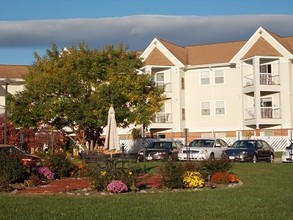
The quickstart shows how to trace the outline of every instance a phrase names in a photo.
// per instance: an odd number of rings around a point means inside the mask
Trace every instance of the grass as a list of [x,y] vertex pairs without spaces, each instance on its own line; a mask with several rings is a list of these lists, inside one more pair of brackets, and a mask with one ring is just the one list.
[[240,187],[233,188],[205,189],[179,192],[161,191],[153,193],[129,193],[114,195],[103,195],[99,193],[88,196],[68,196],[62,195],[48,196],[42,196],[2,194],[0,198],[0,219],[107,219],[236,219],[288,219],[292,218],[292,209],[293,205],[292,192],[293,175],[292,174],[292,164],[274,163],[276,164],[262,163],[253,164],[251,163],[235,163],[233,167],[232,171],[238,175],[244,184]]

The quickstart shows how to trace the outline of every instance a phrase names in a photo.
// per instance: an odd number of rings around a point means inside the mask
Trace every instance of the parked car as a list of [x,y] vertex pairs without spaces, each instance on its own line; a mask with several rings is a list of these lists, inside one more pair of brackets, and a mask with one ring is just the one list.
[[282,163],[291,162],[293,162],[293,143],[292,143],[287,147],[286,147],[284,151],[282,153]]
[[232,161],[240,161],[238,162],[244,161],[251,162],[255,163],[259,161],[266,161],[272,163],[274,160],[274,151],[273,147],[269,145],[266,141],[262,140],[252,140],[248,139],[250,140],[238,140],[232,144],[233,145],[224,151],[223,150],[223,155],[228,158]]
[[178,153],[179,149],[183,147],[184,146],[182,142],[178,140],[158,140],[150,143],[145,149],[141,149],[138,153],[138,160],[143,162],[145,158],[146,161],[159,160],[177,160]]
[[178,158],[180,161],[189,160],[193,160],[200,161],[210,159],[220,159],[222,154],[222,151],[228,148],[228,145],[224,140],[216,138],[217,139],[211,138],[206,139],[202,138],[200,138],[194,140],[190,142],[188,146],[181,149],[178,154]]
[[20,157],[21,160],[24,167],[34,168],[35,167],[39,167],[42,165],[41,158],[35,155],[29,154],[24,153],[23,151],[15,146],[11,145],[0,145],[0,153],[10,153]]

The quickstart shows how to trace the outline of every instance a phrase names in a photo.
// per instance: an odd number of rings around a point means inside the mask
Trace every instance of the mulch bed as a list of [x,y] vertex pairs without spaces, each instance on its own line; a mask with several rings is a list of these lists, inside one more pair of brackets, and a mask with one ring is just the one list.
[[89,179],[85,178],[63,178],[61,179],[52,181],[45,185],[41,185],[37,187],[27,187],[23,189],[17,191],[18,194],[51,194],[63,192],[67,192],[89,188],[91,184]]
[[[17,190],[16,194],[50,194],[63,193],[70,192],[78,190],[88,189],[91,185],[91,181],[89,179],[85,178],[63,178],[59,180],[54,180],[45,185],[41,185],[37,187],[26,187],[22,189]],[[144,175],[139,178],[137,185],[138,188],[160,188],[160,182],[161,184],[160,176],[158,175]]]

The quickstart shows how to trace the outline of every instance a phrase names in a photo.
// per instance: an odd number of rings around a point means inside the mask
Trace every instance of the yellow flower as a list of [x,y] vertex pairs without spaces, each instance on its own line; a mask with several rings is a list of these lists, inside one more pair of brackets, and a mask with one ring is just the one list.
[[185,172],[183,179],[184,186],[188,188],[199,188],[204,187],[204,179],[201,178],[201,174],[198,172],[190,171],[186,171],[188,172]]
[[133,174],[130,170],[128,174],[131,176]]
[[101,176],[106,176],[107,174],[107,172],[105,171],[101,171]]

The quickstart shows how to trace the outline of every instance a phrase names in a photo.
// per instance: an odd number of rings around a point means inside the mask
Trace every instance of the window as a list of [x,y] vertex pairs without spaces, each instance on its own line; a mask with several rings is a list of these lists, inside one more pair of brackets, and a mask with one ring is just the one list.
[[210,102],[202,102],[201,105],[201,115],[210,115]]
[[185,108],[182,108],[182,120],[185,120]]
[[162,72],[158,73],[156,75],[156,81],[164,81],[164,73]]
[[185,89],[185,83],[184,78],[181,78],[181,89]]
[[201,84],[203,85],[210,84],[209,71],[202,71],[201,74]]
[[215,70],[215,84],[223,84],[224,82],[224,71],[222,70]]
[[217,101],[215,102],[215,106],[216,110],[215,108],[216,115],[224,115],[225,113],[225,102],[223,101]]
[[271,64],[267,64],[263,65],[260,65],[260,73],[272,73],[271,68]]

